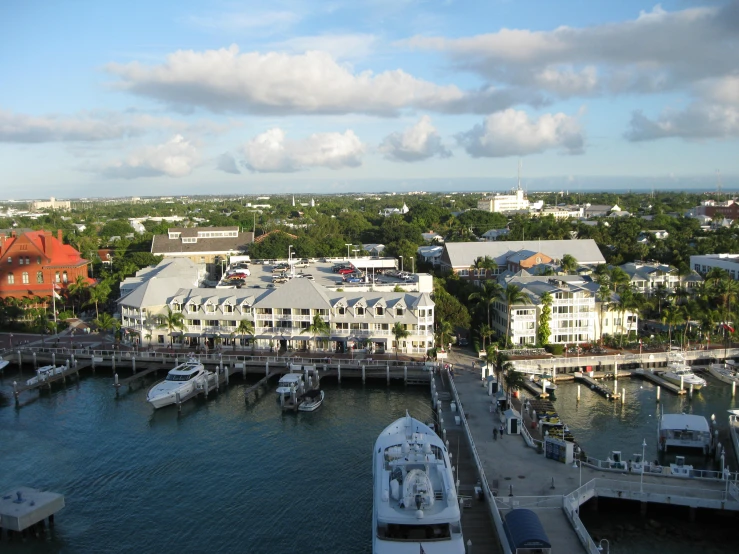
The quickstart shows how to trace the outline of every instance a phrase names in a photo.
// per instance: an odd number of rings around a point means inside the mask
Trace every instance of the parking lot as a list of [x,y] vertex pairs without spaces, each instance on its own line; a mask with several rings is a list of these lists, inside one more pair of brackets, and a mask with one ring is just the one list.
[[[386,285],[390,291],[396,286],[407,287],[409,291],[414,288],[417,281],[417,276],[405,272],[405,278],[396,276],[397,272],[380,274],[376,272],[370,272],[365,275],[367,282],[363,279],[359,283],[348,282],[354,275],[342,275],[333,271],[333,267],[338,264],[349,264],[352,260],[334,260],[326,261],[312,260],[307,263],[307,267],[297,264],[283,274],[287,279],[294,278],[307,278],[312,277],[314,281],[321,286],[334,289],[338,288],[349,289],[353,287],[366,287],[374,281],[375,285]],[[243,283],[240,288],[254,288],[269,289],[279,287],[282,283],[274,283],[273,278],[281,273],[272,272],[276,265],[281,264],[287,265],[288,260],[269,260],[267,264],[256,261],[249,264],[249,275],[243,278]],[[226,281],[222,281],[217,288],[232,288]]]

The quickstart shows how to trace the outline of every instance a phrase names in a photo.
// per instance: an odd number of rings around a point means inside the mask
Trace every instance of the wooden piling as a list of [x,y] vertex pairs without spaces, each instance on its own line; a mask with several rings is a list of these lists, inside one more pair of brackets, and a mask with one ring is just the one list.
[[363,385],[366,381],[366,378],[365,365],[363,365],[361,366],[362,374],[362,381]]
[[408,376],[407,378],[408,369],[407,365],[408,364],[404,365],[404,383],[407,384]]
[[20,350],[18,350],[17,353],[18,362],[18,367],[20,368],[22,364],[22,354]]
[[32,354],[34,370],[38,368],[37,359],[37,355],[35,351]]
[[388,386],[390,383],[390,368],[388,363],[386,366],[386,379]]
[[340,385],[341,381],[341,366],[339,361],[337,365],[338,378],[338,382]]
[[136,373],[136,359],[134,355],[132,358],[132,371],[135,376]]
[[658,404],[660,401],[660,396],[661,388],[658,384],[656,394],[656,400]]

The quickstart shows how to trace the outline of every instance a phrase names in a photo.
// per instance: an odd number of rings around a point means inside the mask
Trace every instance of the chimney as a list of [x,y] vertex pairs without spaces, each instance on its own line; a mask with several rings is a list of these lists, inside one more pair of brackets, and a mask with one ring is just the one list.
[[0,257],[2,254],[4,249],[4,245],[6,240],[6,236],[3,232],[1,235],[0,233]]
[[63,230],[59,229],[57,231],[57,238],[59,242],[63,244],[63,238],[62,231]]
[[43,235],[42,235],[44,251],[45,255],[50,258],[53,256],[53,245],[51,239],[53,235],[50,231],[43,231]]

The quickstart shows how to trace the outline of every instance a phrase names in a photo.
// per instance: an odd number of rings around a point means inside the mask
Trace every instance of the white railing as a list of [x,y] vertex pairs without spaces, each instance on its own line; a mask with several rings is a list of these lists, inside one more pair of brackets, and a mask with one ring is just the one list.
[[580,541],[589,554],[600,554],[598,547],[590,536],[586,528],[579,518],[579,508],[582,501],[591,498],[595,493],[595,485],[593,480],[577,489],[563,498],[562,508],[576,533]]

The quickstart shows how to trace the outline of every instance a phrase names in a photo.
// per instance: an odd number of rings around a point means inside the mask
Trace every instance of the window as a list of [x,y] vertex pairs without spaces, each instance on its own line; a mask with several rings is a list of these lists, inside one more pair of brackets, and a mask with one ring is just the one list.
[[60,283],[60,273],[57,271],[55,274],[55,281],[56,283]]
[[357,307],[356,310],[356,315],[361,315],[361,316],[365,315],[365,308],[361,307]]
[[37,257],[37,265],[40,265],[41,263],[41,257]]
[[28,284],[29,282],[29,276],[28,272],[23,272],[22,275],[22,283],[24,284]]
[[24,261],[23,257],[21,256],[19,256],[19,265],[23,265]]
[[8,273],[7,277],[8,283],[9,284],[11,285],[14,284],[14,277],[13,273]]
[[376,307],[375,310],[375,315],[378,316],[383,316],[384,314],[384,308],[382,307]]
[[233,311],[233,306],[229,304],[227,304],[223,306],[224,313],[232,313]]
[[42,271],[38,271],[37,273],[37,277],[36,277],[38,285],[39,284],[43,284],[44,282],[43,272]]
[[466,269],[462,269],[464,270],[460,270],[459,273],[460,276],[465,276],[465,277],[469,275],[469,271]]
[[338,315],[345,315],[346,311],[347,310],[343,307],[339,307],[337,310]]
[[172,306],[172,311],[175,312],[180,312],[181,310],[181,305],[178,303],[173,303]]
[[12,262],[12,257],[8,257],[7,260],[7,261],[10,265]]
[[68,276],[67,271],[64,271],[62,275],[63,284],[64,283],[68,283]]
[[397,308],[396,311],[396,316],[403,316],[404,314],[404,309],[402,308]]
[[206,312],[209,313],[214,313],[215,311],[215,305],[209,303],[209,304],[206,305]]
[[30,265],[30,259],[27,255],[25,258],[25,263],[26,265]]

